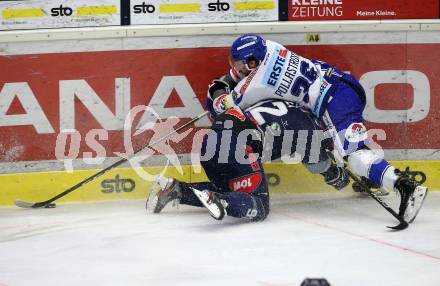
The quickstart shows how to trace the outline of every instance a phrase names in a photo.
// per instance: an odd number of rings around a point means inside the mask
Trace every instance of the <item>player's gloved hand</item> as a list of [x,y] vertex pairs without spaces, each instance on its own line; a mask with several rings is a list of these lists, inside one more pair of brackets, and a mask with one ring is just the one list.
[[325,182],[329,185],[333,187],[337,190],[340,190],[348,185],[350,181],[349,179],[349,175],[345,168],[344,167],[340,167],[335,164],[331,163],[333,164],[323,173],[322,174],[324,177]]
[[228,109],[226,106],[232,106],[228,101],[234,102],[231,95],[230,99],[223,102],[225,99],[225,95],[228,95],[230,92],[229,84],[225,81],[218,79],[214,79],[208,87],[207,98],[207,102],[206,106],[208,111],[210,111],[212,117],[214,117]]
[[209,84],[208,89],[208,97],[210,97],[213,99],[214,99],[220,95],[230,93],[230,87],[228,83],[220,79],[215,79]]

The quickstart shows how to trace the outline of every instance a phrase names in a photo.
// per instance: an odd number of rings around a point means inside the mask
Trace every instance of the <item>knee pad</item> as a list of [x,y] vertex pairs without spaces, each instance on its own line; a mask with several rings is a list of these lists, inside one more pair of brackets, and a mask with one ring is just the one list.
[[[268,187],[266,179],[263,172],[257,172],[242,177],[231,179],[229,182],[229,189],[232,194],[229,196],[236,197],[246,197],[250,198],[247,208],[245,208],[242,210],[247,212],[243,215],[249,219],[253,221],[257,221],[264,220],[269,213],[269,198]],[[243,202],[239,204],[241,207],[245,207],[246,204]]]
[[269,214],[270,210],[269,197],[267,196],[260,196],[256,199],[260,201],[256,203],[258,204],[256,205],[260,204],[260,208],[259,206],[260,211],[259,215],[253,218],[253,221],[262,221],[266,219]]
[[355,151],[348,156],[348,162],[350,166],[355,173],[360,176],[369,177],[369,171],[371,166],[377,161],[382,160],[382,158],[376,154],[371,150],[367,149],[363,149]]

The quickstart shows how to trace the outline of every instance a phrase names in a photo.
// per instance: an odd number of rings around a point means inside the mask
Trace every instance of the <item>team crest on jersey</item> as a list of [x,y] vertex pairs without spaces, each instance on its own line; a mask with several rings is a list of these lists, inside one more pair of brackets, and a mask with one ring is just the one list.
[[368,134],[365,125],[362,123],[353,123],[346,129],[345,133],[345,137],[348,141],[353,143],[358,142],[364,141],[368,138]]

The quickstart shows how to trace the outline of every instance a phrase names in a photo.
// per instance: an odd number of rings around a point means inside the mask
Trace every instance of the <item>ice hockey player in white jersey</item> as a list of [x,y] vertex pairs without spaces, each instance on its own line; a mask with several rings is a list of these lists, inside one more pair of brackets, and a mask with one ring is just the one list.
[[354,173],[388,190],[395,190],[401,195],[401,203],[399,210],[399,215],[403,216],[407,222],[413,222],[422,205],[428,189],[418,183],[408,171],[401,171],[393,167],[384,159],[368,148],[367,143],[368,136],[362,115],[366,101],[364,89],[354,77],[322,61],[309,60],[289,50],[280,44],[263,38],[254,34],[246,34],[238,38],[233,42],[229,59],[231,69],[227,75],[212,83],[217,86],[232,87],[230,92],[219,94],[211,95],[209,99],[211,112],[220,114],[231,108],[240,108],[244,110],[258,102],[269,99],[296,102],[310,110],[324,125],[334,142],[334,146],[341,158],[345,159]]

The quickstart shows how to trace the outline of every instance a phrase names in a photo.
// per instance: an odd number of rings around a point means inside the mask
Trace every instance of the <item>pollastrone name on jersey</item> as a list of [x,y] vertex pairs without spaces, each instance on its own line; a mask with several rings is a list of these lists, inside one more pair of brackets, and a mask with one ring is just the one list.
[[298,69],[299,61],[300,61],[298,56],[294,53],[290,53],[291,55],[286,69],[282,77],[281,82],[280,84],[275,92],[275,94],[280,96],[283,97],[283,95],[287,93],[297,73]]

